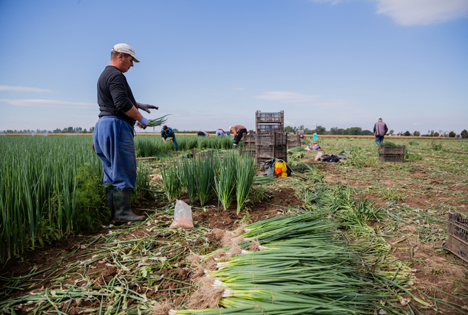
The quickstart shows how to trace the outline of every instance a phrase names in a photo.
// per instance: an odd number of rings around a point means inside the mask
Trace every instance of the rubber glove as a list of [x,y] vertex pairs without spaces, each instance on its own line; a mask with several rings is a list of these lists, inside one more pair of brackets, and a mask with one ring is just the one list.
[[148,127],[149,122],[146,118],[142,116],[142,118],[140,122],[139,120],[139,125],[142,129],[146,129],[147,125]]
[[148,113],[150,113],[150,110],[148,109],[154,109],[158,110],[158,107],[153,105],[148,104],[138,103],[138,108],[140,108]]

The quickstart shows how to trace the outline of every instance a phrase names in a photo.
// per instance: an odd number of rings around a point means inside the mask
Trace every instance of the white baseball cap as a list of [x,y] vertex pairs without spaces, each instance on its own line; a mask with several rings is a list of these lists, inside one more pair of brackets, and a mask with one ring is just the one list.
[[124,43],[115,44],[112,50],[116,52],[128,54],[128,55],[132,56],[133,60],[138,63],[139,62],[140,62],[138,58],[135,56],[135,52],[133,48],[129,45]]

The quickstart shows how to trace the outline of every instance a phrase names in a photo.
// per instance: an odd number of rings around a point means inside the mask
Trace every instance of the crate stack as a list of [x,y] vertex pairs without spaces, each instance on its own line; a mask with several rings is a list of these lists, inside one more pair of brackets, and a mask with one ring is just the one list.
[[266,112],[256,111],[256,131],[255,152],[257,164],[261,165],[273,157],[287,161],[287,136],[284,132],[284,111],[278,112]]
[[256,140],[253,129],[248,132],[248,134],[245,134],[242,139],[243,143],[243,144],[242,148],[239,148],[239,153],[240,155],[245,154],[249,154],[254,157],[255,157],[255,140]]
[[291,133],[292,134],[288,134],[287,139],[287,148],[290,149],[296,147],[301,146],[301,141],[300,136],[299,134],[295,134]]
[[379,153],[379,160],[385,162],[404,162],[405,156],[405,147],[404,145],[400,146],[388,146],[383,144],[378,147]]

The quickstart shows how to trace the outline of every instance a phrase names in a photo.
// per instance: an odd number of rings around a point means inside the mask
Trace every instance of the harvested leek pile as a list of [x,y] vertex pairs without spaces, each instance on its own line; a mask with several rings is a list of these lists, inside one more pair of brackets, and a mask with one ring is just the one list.
[[[219,304],[223,309],[185,310],[173,311],[169,314],[266,314],[276,315],[297,314],[369,314],[383,307],[379,302],[386,297],[379,288],[380,284],[375,281],[369,267],[363,263],[361,257],[339,238],[335,223],[321,220],[322,215],[310,214],[303,214],[270,219],[254,223],[245,227],[247,231],[243,236],[246,240],[239,244],[242,248],[257,248],[261,251],[244,251],[239,255],[232,256],[229,261],[218,263],[216,271],[208,272],[208,277],[216,277],[213,286],[215,291],[224,290]],[[252,246],[258,242],[262,246]]]

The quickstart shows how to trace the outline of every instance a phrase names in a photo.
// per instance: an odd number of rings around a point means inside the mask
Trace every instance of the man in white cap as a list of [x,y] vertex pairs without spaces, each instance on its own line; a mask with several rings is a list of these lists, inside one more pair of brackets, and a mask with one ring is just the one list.
[[133,65],[133,62],[140,62],[131,46],[122,43],[114,46],[111,52],[111,60],[100,76],[97,83],[98,104],[100,110],[99,119],[95,126],[93,138],[95,151],[102,161],[104,176],[103,180],[106,187],[107,206],[111,209],[113,221],[138,221],[145,217],[133,214],[130,207],[132,191],[135,187],[137,173],[134,140],[134,126],[137,120],[144,130],[150,122],[138,112],[138,108],[150,113],[150,109],[159,109],[155,106],[136,102],[132,92],[123,73],[127,72]]

